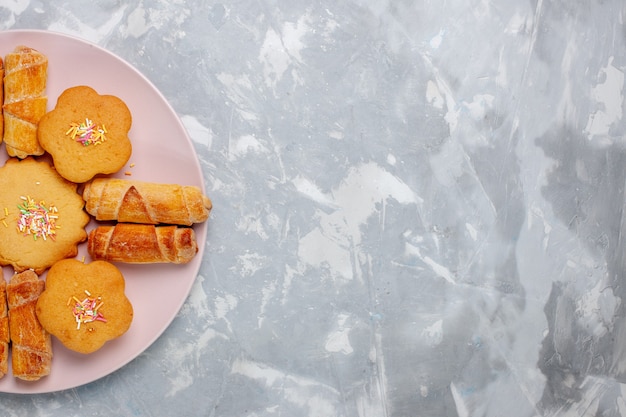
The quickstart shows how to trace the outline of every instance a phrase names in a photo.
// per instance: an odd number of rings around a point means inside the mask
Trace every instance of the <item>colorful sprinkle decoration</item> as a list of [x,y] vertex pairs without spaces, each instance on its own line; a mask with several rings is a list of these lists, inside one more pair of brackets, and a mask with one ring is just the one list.
[[105,126],[97,126],[89,119],[85,117],[85,121],[79,124],[75,122],[71,123],[69,129],[65,134],[70,136],[77,141],[82,143],[85,147],[91,144],[97,145],[103,143],[106,139],[105,135],[107,131]]
[[67,303],[68,307],[73,302],[72,312],[77,323],[76,329],[79,330],[82,323],[89,323],[95,321],[107,322],[103,315],[99,310],[103,304],[100,297],[93,297],[89,291],[85,290],[86,296],[82,301],[74,296],[69,298]]
[[58,209],[53,205],[47,206],[44,201],[37,203],[29,196],[25,197],[23,196],[19,198],[24,202],[17,206],[20,213],[17,222],[17,229],[25,236],[32,235],[34,240],[41,238],[44,240],[50,238],[54,241],[56,237],[56,230],[60,228],[56,223],[58,216]]
[[9,215],[9,211],[7,207],[4,207],[4,217],[1,218],[1,221],[5,228],[8,228],[8,224],[7,224],[6,220]]

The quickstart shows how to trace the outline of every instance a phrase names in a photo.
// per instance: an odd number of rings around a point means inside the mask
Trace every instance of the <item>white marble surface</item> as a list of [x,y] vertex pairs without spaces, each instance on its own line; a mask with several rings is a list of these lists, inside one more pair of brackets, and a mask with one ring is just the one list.
[[83,387],[44,395],[0,395],[1,416],[460,416],[626,416],[626,322],[624,274],[624,186],[626,179],[624,72],[626,65],[626,3],[620,0],[293,1],[136,1],[53,2],[10,0],[0,5],[0,29],[45,29],[78,36],[118,54],[147,76],[169,100],[192,136],[214,206],[203,264],[190,296],[171,326],[148,350],[119,371]]

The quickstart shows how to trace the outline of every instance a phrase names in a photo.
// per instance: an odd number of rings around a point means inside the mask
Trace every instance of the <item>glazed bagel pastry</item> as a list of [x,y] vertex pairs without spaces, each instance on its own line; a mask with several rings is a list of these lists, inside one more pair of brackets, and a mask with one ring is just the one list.
[[87,248],[90,255],[93,259],[114,262],[142,264],[161,263],[185,264],[191,261],[199,250],[193,228],[170,225],[160,226],[142,224],[118,223],[114,225],[104,225],[96,227],[89,232]]
[[3,279],[0,280],[0,378],[4,377],[8,372],[9,348],[10,337],[9,332],[8,309],[6,294],[6,281]]
[[4,66],[4,62],[1,56],[0,58],[0,143],[4,142],[3,141],[4,131],[4,113],[2,108],[4,101],[4,73],[5,75]]
[[13,275],[6,288],[11,346],[11,360],[13,377],[29,381],[34,381],[50,374],[53,354],[50,335],[42,326],[36,316],[36,305],[45,287],[45,282],[33,270],[27,270],[21,273]]
[[133,317],[133,307],[125,292],[125,279],[120,270],[111,263],[103,261],[95,261],[87,264],[75,259],[64,259],[54,264],[48,271],[46,279],[46,288],[39,298],[36,307],[36,313],[41,325],[67,348],[80,353],[87,354],[99,350],[105,343],[126,333],[130,327]]
[[84,186],[83,197],[86,203],[86,210],[98,220],[105,221],[113,221],[132,223],[155,224],[161,223],[190,226],[195,223],[200,223],[207,220],[212,206],[211,200],[203,194],[199,187],[184,185],[159,183],[111,178],[95,178]]
[[3,111],[4,130],[3,135],[8,155],[24,158],[30,155],[42,155],[45,151],[39,144],[37,136],[38,123],[46,112],[47,102],[47,97],[45,93],[47,82],[48,59],[44,54],[32,48],[25,46],[17,46],[15,50],[7,55],[4,62],[4,88]]

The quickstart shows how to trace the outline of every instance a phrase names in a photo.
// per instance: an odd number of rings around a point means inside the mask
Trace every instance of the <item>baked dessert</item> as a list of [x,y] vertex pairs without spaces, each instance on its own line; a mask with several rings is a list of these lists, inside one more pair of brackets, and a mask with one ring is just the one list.
[[59,259],[76,256],[78,243],[85,241],[87,237],[85,227],[89,220],[89,215],[83,210],[84,202],[77,192],[77,185],[62,178],[48,162],[29,157],[25,159],[10,158],[0,170],[0,265],[12,265],[16,272],[21,272],[31,268],[39,275]]
[[88,252],[93,259],[129,263],[169,263],[182,264],[191,261],[198,250],[194,229],[188,227],[147,225],[143,224],[119,223],[113,226],[104,225],[96,227],[89,233],[88,242]]
[[39,144],[37,136],[38,123],[47,111],[47,97],[45,93],[47,78],[48,59],[44,54],[32,48],[25,46],[17,46],[13,52],[6,55],[4,62],[4,97],[3,108],[4,130],[3,135],[8,155],[24,158],[30,155],[42,155],[45,151]]
[[125,294],[125,280],[123,274],[113,264],[103,261],[95,261],[87,264],[74,259],[64,259],[54,264],[48,271],[46,278],[46,288],[39,298],[36,307],[36,313],[41,325],[67,348],[85,354],[95,352],[107,342],[124,334],[130,327],[133,317],[133,306]]
[[4,134],[4,117],[3,113],[2,106],[4,102],[4,61],[0,56],[0,143],[2,143]]
[[121,99],[112,95],[101,95],[89,86],[77,86],[66,89],[58,98],[55,108],[43,116],[39,123],[38,134],[39,143],[52,157],[54,165],[61,176],[74,183],[84,183],[98,174],[111,174],[119,171],[130,158],[132,151],[132,146],[128,135],[132,124],[131,112]]
[[32,381],[37,380],[44,376],[49,375],[53,355],[50,335],[41,325],[36,314],[36,304],[45,287],[45,283],[33,270],[27,270],[12,277],[7,286],[7,294],[10,336],[11,342],[11,359],[13,376],[23,380]]
[[8,371],[9,344],[10,340],[9,333],[8,310],[6,294],[6,282],[3,277],[0,280],[0,378],[4,377]]
[[212,205],[210,199],[204,195],[199,187],[174,184],[164,184],[112,178],[95,178],[84,186],[83,196],[86,211],[98,220],[150,224],[166,223],[164,224],[190,225],[203,222],[208,218]]

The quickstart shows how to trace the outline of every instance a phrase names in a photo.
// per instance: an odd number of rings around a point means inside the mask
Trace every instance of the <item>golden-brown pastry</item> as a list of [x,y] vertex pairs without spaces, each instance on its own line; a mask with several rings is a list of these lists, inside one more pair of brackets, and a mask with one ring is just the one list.
[[4,119],[2,107],[4,103],[4,62],[0,56],[0,144],[3,140],[4,130]]
[[88,252],[94,260],[105,260],[113,262],[136,263],[171,263],[180,264],[189,262],[198,251],[195,235],[193,228],[173,226],[158,226],[141,224],[119,223],[113,226],[100,226],[90,231],[88,239]]
[[26,46],[18,46],[14,51],[6,56],[4,62],[4,98],[3,107],[4,129],[3,135],[8,155],[23,158],[29,155],[42,155],[45,151],[39,144],[37,136],[38,123],[46,112],[47,100],[46,92],[48,60],[45,55],[36,50]]
[[104,261],[96,261],[86,264],[75,259],[65,259],[54,264],[48,271],[46,278],[46,289],[39,298],[36,308],[37,316],[43,327],[69,349],[86,354],[91,353],[101,348],[105,343],[122,335],[129,329],[133,318],[133,306],[125,294],[125,280],[120,270],[112,264]]
[[173,184],[164,184],[112,178],[97,178],[86,184],[83,193],[83,198],[86,203],[85,209],[98,220],[105,221],[114,220],[120,222],[151,224],[166,223],[164,224],[190,225],[203,222],[208,218],[212,205],[210,199],[203,194],[199,187]]
[[89,220],[89,215],[83,210],[84,202],[76,191],[77,185],[62,178],[48,162],[30,157],[24,159],[10,158],[0,170],[0,265],[11,265],[17,273],[31,268],[40,274],[59,259],[76,256],[78,252],[78,243],[85,241],[87,237],[85,227]]
[[4,377],[8,371],[8,366],[9,344],[10,340],[9,331],[8,310],[6,294],[6,282],[3,277],[0,280],[0,378]]
[[39,123],[38,138],[41,145],[52,157],[56,168],[61,176],[73,182],[84,183],[98,174],[111,174],[119,171],[130,158],[132,151],[132,146],[128,135],[132,122],[131,112],[121,99],[112,95],[101,95],[89,86],[77,86],[66,89],[59,97],[53,110],[45,114]]
[[45,283],[33,270],[27,270],[12,277],[7,287],[7,293],[10,335],[11,341],[11,359],[13,376],[24,380],[33,381],[50,374],[52,357],[51,335],[41,326],[36,314],[36,305],[40,295],[44,291]]

